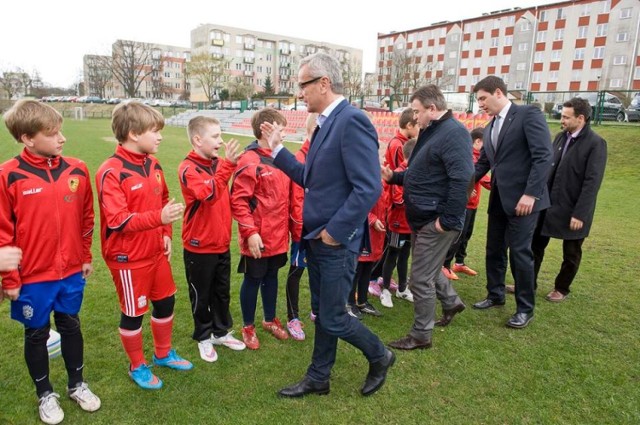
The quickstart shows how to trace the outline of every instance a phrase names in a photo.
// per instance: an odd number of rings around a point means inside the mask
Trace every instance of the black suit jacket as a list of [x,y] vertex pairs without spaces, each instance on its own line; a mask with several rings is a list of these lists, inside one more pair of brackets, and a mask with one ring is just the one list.
[[511,104],[501,128],[496,149],[493,148],[491,141],[491,130],[495,117],[485,128],[483,139],[484,143],[476,168],[475,180],[478,181],[491,169],[491,182],[490,209],[497,188],[502,207],[507,215],[515,215],[515,208],[522,195],[529,195],[537,198],[532,211],[536,212],[548,208],[550,204],[546,182],[550,171],[552,161],[551,138],[550,132],[544,116],[540,110],[533,106],[522,106]]

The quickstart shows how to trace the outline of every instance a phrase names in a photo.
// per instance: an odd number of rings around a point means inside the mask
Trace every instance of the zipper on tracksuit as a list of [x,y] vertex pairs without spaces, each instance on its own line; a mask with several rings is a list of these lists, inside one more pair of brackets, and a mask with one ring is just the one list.
[[58,280],[65,278],[62,265],[62,259],[61,255],[62,251],[61,242],[61,229],[60,214],[58,200],[57,186],[51,171],[52,166],[53,166],[51,158],[48,158],[47,161],[48,166],[47,171],[51,184],[55,201],[55,215],[57,238],[56,236],[57,244],[57,251],[56,255],[58,256]]

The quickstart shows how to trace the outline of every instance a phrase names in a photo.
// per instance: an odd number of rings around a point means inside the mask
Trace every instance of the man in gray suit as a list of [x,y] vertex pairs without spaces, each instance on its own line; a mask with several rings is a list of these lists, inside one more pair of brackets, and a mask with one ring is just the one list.
[[477,83],[474,88],[480,108],[494,117],[485,130],[484,138],[485,142],[476,166],[476,182],[491,170],[491,193],[489,201],[486,252],[487,297],[472,306],[477,309],[487,309],[505,304],[505,279],[507,264],[507,248],[509,252],[509,261],[514,279],[517,309],[506,325],[513,328],[525,328],[533,318],[535,301],[534,276],[534,264],[531,243],[539,212],[549,207],[549,198],[546,183],[552,160],[552,155],[549,129],[541,111],[533,106],[517,106],[507,99],[507,87],[503,80],[495,76],[488,76]]
[[558,133],[553,143],[554,158],[548,184],[551,202],[551,207],[542,213],[533,240],[532,248],[534,256],[536,283],[539,270],[544,257],[544,251],[551,237],[563,240],[563,259],[560,271],[555,280],[554,290],[546,296],[547,301],[560,302],[565,300],[569,292],[569,287],[578,271],[582,256],[582,245],[590,230],[595,210],[597,194],[604,176],[607,157],[606,141],[591,129],[589,123],[592,109],[587,99],[573,98],[563,104],[561,118],[562,132]]

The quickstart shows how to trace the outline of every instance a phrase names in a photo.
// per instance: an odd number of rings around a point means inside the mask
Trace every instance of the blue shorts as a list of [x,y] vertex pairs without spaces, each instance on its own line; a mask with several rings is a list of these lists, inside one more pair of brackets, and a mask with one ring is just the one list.
[[301,268],[307,268],[306,257],[306,250],[302,247],[300,242],[291,242],[291,250],[290,261],[291,265]]
[[11,317],[20,322],[26,327],[36,329],[46,327],[50,322],[50,315],[52,311],[74,315],[79,313],[83,298],[83,293],[86,282],[80,271],[61,280],[48,281],[23,285],[18,299],[11,302]]

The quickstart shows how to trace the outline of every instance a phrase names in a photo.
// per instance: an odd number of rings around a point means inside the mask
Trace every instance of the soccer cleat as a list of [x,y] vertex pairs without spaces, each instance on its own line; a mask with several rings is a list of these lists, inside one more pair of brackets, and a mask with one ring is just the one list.
[[464,264],[455,263],[452,268],[452,272],[457,273],[461,273],[465,274],[469,276],[476,276],[477,272],[466,265]]
[[442,268],[442,272],[447,279],[452,280],[458,280],[459,278],[451,269],[443,266]]
[[383,289],[380,295],[380,301],[382,306],[389,308],[393,308],[393,304],[391,292],[387,289]]
[[288,339],[288,335],[277,317],[272,321],[268,322],[264,321],[262,322],[262,326],[264,330],[270,333],[278,339],[280,340],[284,340]]
[[232,332],[228,332],[227,334],[221,337],[216,337],[212,335],[211,342],[215,345],[223,345],[235,351],[240,351],[245,349],[246,347],[245,343],[236,338],[232,334]]
[[259,349],[260,345],[259,341],[255,333],[255,326],[253,325],[243,326],[241,333],[242,332],[243,339],[244,343],[248,349],[255,350]]
[[292,338],[295,340],[301,341],[305,339],[305,334],[303,330],[303,323],[299,319],[295,318],[287,323],[287,328]]
[[91,412],[97,411],[101,406],[101,401],[89,388],[86,382],[83,382],[75,387],[67,390],[69,398],[77,402],[84,411]]
[[166,357],[162,358],[157,358],[155,354],[153,356],[153,363],[158,366],[171,368],[172,369],[181,371],[185,371],[189,370],[193,368],[193,364],[187,360],[182,358],[178,355],[174,349],[171,349]]
[[163,383],[158,377],[154,375],[146,364],[141,364],[138,368],[129,371],[129,375],[134,382],[139,386],[144,389],[154,390],[162,388]]
[[413,294],[411,292],[408,286],[407,286],[404,291],[396,291],[396,297],[402,299],[406,300],[412,303],[414,302]]
[[64,417],[64,413],[60,405],[58,400],[60,396],[56,393],[47,391],[39,400],[39,416],[43,423],[55,425],[63,421]]
[[374,280],[369,282],[368,293],[373,296],[375,297],[379,297],[381,293],[382,287],[377,281]]
[[365,302],[365,304],[357,306],[361,313],[367,314],[378,317],[383,315],[382,314],[382,313],[376,309],[373,305],[368,302]]
[[346,310],[349,315],[360,320],[362,320],[362,313],[361,313],[359,308],[354,304],[347,304],[346,306]]
[[215,362],[218,358],[218,356],[212,341],[211,339],[209,339],[198,342],[198,346],[199,352],[201,359],[205,361],[210,363]]

